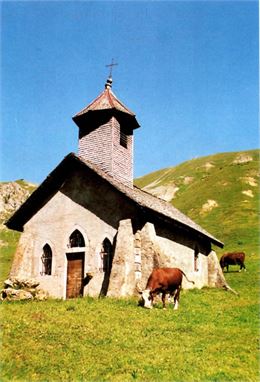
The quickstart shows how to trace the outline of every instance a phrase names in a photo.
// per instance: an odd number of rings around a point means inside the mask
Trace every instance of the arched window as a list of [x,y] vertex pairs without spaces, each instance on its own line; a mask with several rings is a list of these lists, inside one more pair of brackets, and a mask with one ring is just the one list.
[[47,244],[45,244],[43,248],[43,252],[41,257],[42,263],[42,270],[41,274],[44,275],[51,275],[52,267],[52,252],[51,247]]
[[70,248],[75,247],[85,247],[85,243],[84,238],[80,231],[76,229],[70,236],[69,239],[69,246]]
[[109,271],[111,267],[112,257],[112,250],[113,250],[111,242],[110,243],[109,239],[105,238],[102,244],[101,253],[100,252],[101,260],[101,266],[100,271],[104,272],[105,273]]

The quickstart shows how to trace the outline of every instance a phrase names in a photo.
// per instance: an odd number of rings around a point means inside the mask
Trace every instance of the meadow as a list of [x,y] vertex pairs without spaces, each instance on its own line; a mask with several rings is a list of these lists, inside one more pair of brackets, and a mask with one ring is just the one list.
[[[235,166],[231,163],[236,153],[216,156],[209,159],[215,166],[211,177],[207,172],[200,172],[208,158],[199,163],[200,159],[184,164],[185,168],[174,168],[175,182],[180,181],[180,196],[174,201],[177,206],[227,245],[223,250],[216,249],[219,258],[226,250],[243,250],[246,254],[246,272],[238,272],[238,267],[230,267],[230,272],[224,274],[228,283],[239,295],[219,289],[183,290],[181,294],[179,310],[173,311],[172,306],[168,306],[167,310],[163,310],[161,302],[157,302],[153,310],[147,310],[138,306],[138,298],[124,299],[114,299],[108,298],[94,299],[89,297],[64,301],[58,300],[23,302],[1,302],[1,382],[58,382],[101,381],[126,382],[131,381],[150,382],[225,382],[229,381],[256,382],[260,380],[259,363],[259,281],[259,191],[257,187],[248,185],[254,193],[254,197],[248,197],[246,204],[242,192],[244,188],[243,180],[251,178],[257,179],[259,150],[250,153],[255,159],[249,163]],[[19,234],[3,229],[0,233],[0,241],[6,244],[1,248],[0,265],[0,283],[7,277]],[[211,190],[211,197],[218,201],[220,207],[207,215],[201,215],[199,206],[203,205],[205,193]],[[182,174],[188,175],[193,174],[194,182],[188,185],[182,185]]]
[[1,381],[171,381],[224,381],[259,381],[259,354],[258,346],[259,324],[259,307],[258,298],[259,288],[258,261],[256,255],[247,261],[247,272],[238,273],[235,267],[226,276],[228,283],[239,293],[239,297],[221,289],[209,289],[182,291],[179,310],[174,312],[171,306],[164,311],[159,301],[151,311],[138,306],[137,299],[85,298],[64,301],[58,300],[4,303],[1,304],[1,318],[2,324]]

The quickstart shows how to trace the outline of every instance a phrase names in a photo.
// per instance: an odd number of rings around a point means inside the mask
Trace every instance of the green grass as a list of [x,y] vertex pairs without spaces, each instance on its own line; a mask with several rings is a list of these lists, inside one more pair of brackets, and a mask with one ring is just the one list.
[[239,381],[258,382],[260,377],[259,368],[259,260],[256,253],[247,260],[247,272],[237,272],[237,267],[231,267],[231,272],[225,274],[228,284],[238,292],[238,296],[220,289],[205,288],[201,290],[182,291],[179,310],[174,312],[171,306],[163,311],[161,302],[157,303],[153,310],[147,310],[138,306],[137,299],[86,298],[63,301],[59,300],[51,300],[40,302],[4,302],[0,305],[2,327],[1,382],[30,381],[129,381],[214,382]]
[[[182,291],[180,309],[174,312],[171,307],[164,311],[160,302],[153,310],[146,310],[137,306],[137,300],[92,299],[87,298],[65,301],[50,300],[45,302],[15,303],[2,303],[3,349],[2,356],[3,364],[1,381],[160,381],[258,381],[258,333],[259,325],[258,312],[257,269],[250,266],[250,272],[239,273],[233,272],[228,275],[230,284],[233,279],[237,285],[240,297],[221,290],[210,289]],[[252,277],[256,282],[252,288]],[[249,285],[253,291],[248,293]]]
[[[242,203],[240,178],[250,175],[257,178],[259,150],[250,152],[255,161],[243,165],[233,166],[231,162],[237,153],[221,154],[184,163],[176,168],[164,170],[148,175],[149,182],[157,180],[159,174],[161,183],[179,182],[180,191],[173,203],[226,244],[224,250],[217,249],[218,256],[225,250],[242,249],[246,252],[246,260],[247,272],[237,272],[237,267],[230,267],[231,272],[225,274],[228,284],[239,293],[239,297],[223,290],[205,288],[201,290],[182,291],[179,311],[173,311],[172,307],[164,311],[160,302],[153,310],[146,310],[137,306],[137,299],[99,299],[85,298],[65,301],[57,300],[50,300],[42,302],[4,302],[0,303],[2,328],[1,375],[1,382],[85,381],[196,382],[225,382],[229,381],[256,382],[260,380],[259,365],[259,236],[258,213],[259,209],[257,187],[251,187],[255,194],[254,198],[248,198],[248,203]],[[0,260],[1,282],[7,276],[19,234],[9,231],[0,231],[2,242],[9,244],[2,247]],[[200,215],[200,207],[207,198],[216,199],[220,207],[204,215]],[[215,164],[214,171],[210,176],[203,168],[207,160]],[[183,185],[183,176],[194,176],[193,184]]]
[[2,286],[5,279],[7,279],[10,270],[13,257],[16,248],[20,235],[21,234],[15,231],[11,231],[6,229],[2,229],[1,231],[0,229],[0,240],[1,244],[0,251],[0,285]]

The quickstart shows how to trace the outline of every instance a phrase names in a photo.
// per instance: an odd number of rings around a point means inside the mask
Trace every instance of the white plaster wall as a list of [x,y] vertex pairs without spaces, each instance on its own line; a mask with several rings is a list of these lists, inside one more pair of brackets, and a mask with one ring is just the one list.
[[[59,192],[40,210],[39,210],[25,226],[23,235],[29,237],[32,242],[31,253],[27,255],[28,271],[27,276],[35,278],[40,281],[40,286],[52,295],[61,298],[66,298],[67,260],[66,253],[71,252],[85,252],[84,275],[88,272],[96,272],[94,277],[85,289],[88,293],[93,295],[98,294],[104,275],[98,268],[100,264],[98,260],[100,245],[106,237],[113,243],[113,239],[116,233],[115,229],[99,218],[94,214],[75,202],[67,196],[61,192]],[[50,245],[53,255],[52,272],[51,276],[39,274],[42,270],[41,256],[43,251],[43,247],[46,243]],[[86,247],[76,248],[68,248],[69,237],[76,228],[83,234]]]
[[187,275],[188,279],[194,281],[195,283],[194,285],[187,281],[184,276],[182,285],[184,289],[194,288],[192,287],[200,288],[208,284],[208,261],[206,256],[199,252],[198,259],[198,269],[196,272],[194,269],[194,249],[193,249],[181,244],[159,236],[157,236],[156,239],[162,253],[164,254],[163,258],[167,257],[167,266],[180,268]]

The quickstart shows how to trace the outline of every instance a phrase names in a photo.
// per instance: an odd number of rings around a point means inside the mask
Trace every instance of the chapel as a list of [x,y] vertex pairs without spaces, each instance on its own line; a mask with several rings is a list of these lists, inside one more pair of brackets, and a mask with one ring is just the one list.
[[6,223],[7,227],[22,232],[9,276],[38,280],[41,288],[51,296],[65,299],[88,295],[93,296],[111,296],[116,297],[131,296],[135,294],[137,282],[144,286],[151,271],[156,267],[179,267],[194,281],[195,285],[183,282],[183,288],[211,286],[218,286],[219,274],[218,260],[212,246],[223,247],[223,243],[178,210],[173,205],[146,192],[135,186],[133,180],[133,157],[134,131],[140,127],[134,113],[118,99],[112,90],[112,76],[108,77],[104,89],[95,99],[72,118],[78,129],[78,152],[68,154],[47,177]]

